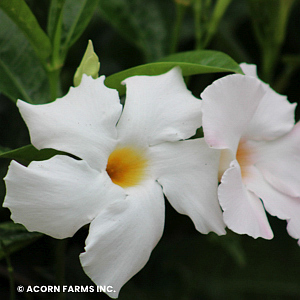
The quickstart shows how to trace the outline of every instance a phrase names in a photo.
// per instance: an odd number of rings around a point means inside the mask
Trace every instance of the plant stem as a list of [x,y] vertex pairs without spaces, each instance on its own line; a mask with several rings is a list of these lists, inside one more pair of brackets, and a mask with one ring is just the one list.
[[59,79],[61,68],[51,71],[48,71],[48,77],[50,89],[51,101],[55,100],[58,97],[59,93]]

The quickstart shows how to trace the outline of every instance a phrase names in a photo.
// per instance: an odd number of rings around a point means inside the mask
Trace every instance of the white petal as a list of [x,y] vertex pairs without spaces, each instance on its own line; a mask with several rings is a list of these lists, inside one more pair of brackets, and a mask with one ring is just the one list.
[[262,203],[256,195],[246,189],[242,181],[240,166],[237,161],[233,161],[230,167],[223,175],[219,189],[219,200],[224,212],[224,221],[230,229],[240,234],[247,234],[255,238],[262,237],[268,239],[272,239],[273,234],[267,219]]
[[147,262],[153,249],[161,237],[164,225],[164,201],[161,187],[154,181],[147,181],[143,185],[133,188],[127,189],[128,197],[122,202],[115,203],[105,208],[91,224],[89,234],[86,243],[85,252],[80,255],[80,260],[85,272],[97,285],[106,286],[112,286],[115,291],[106,293],[113,298],[117,298],[121,287],[133,276],[142,269]]
[[151,147],[153,168],[158,182],[162,185],[164,193],[173,207],[180,213],[187,215],[191,218],[194,223],[197,230],[203,233],[207,233],[213,231],[219,234],[225,234],[223,218],[217,198],[218,174],[218,167],[220,154],[219,150],[209,148],[203,139],[195,139],[191,140],[169,143],[165,143]]
[[[246,131],[245,136],[251,139],[260,140],[269,140],[277,138],[287,133],[293,128],[294,124],[294,113],[296,104],[292,104],[288,101],[286,96],[281,95],[275,92],[268,84],[262,83],[266,93],[260,102],[255,114],[250,122],[247,132]],[[256,66],[254,65],[241,64],[241,67],[245,74],[253,77],[258,78],[256,74]]]
[[201,95],[202,100],[203,124],[204,136],[208,144],[212,147],[220,149],[229,148],[234,153],[236,152],[240,139],[247,130],[247,127],[253,116],[256,110],[258,105],[265,93],[261,83],[259,80],[249,76],[239,75],[229,75],[216,81],[205,89]]
[[240,66],[245,75],[246,75],[258,78],[257,73],[257,69],[256,65],[253,64],[241,63]]
[[193,96],[186,87],[179,68],[174,68],[165,74],[154,76],[134,76],[125,80],[127,90],[124,110],[118,124],[118,135],[120,140],[128,142],[133,141],[138,142],[142,145],[153,145],[167,141],[176,141],[188,138],[195,134],[197,128],[201,127],[201,101]]
[[280,192],[267,183],[260,172],[254,168],[253,176],[249,177],[247,184],[247,188],[255,193],[259,197],[261,198],[264,204],[265,209],[272,215],[284,220],[288,221],[287,229],[290,235],[296,239],[300,239],[300,198],[294,198]]
[[284,193],[294,197],[300,197],[300,125],[300,121],[294,126],[293,130],[286,135],[278,139],[271,141],[258,143],[260,159],[256,164],[257,168],[263,173],[265,179],[274,187]]
[[111,151],[115,146],[117,137],[116,124],[119,118],[122,108],[119,99],[117,91],[104,86],[104,76],[95,80],[90,77],[83,76],[81,84],[75,88],[71,88],[67,95],[49,104],[37,105],[31,105],[22,101],[18,101],[17,104],[24,119],[29,129],[32,143],[37,149],[48,148],[52,148],[70,153],[87,161],[93,168],[102,169],[106,166],[107,159]]
[[113,184],[108,176],[105,172],[101,173],[93,169],[84,161],[75,160],[67,156],[56,156],[46,161],[32,162],[27,168],[14,161],[10,165],[8,173],[5,179],[7,194],[3,206],[7,207],[11,210],[12,214],[11,218],[17,223],[21,223],[30,231],[38,231],[49,235],[56,238],[63,238],[72,236],[79,228],[91,221],[108,202],[125,198],[124,190]]

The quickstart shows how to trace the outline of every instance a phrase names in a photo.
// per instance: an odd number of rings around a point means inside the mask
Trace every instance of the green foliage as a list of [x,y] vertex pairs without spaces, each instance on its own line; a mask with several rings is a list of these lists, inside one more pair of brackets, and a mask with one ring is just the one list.
[[255,34],[258,42],[261,48],[263,63],[263,76],[265,80],[269,82],[272,78],[272,75],[277,63],[282,45],[286,36],[286,30],[289,17],[294,0],[248,0],[249,5],[252,18],[251,18]]
[[168,54],[168,47],[169,37],[168,33],[172,25],[168,22],[169,18],[169,14],[175,8],[171,1],[150,0],[146,2],[142,0],[101,0],[99,3],[100,14],[126,39],[132,43],[141,50],[144,55],[147,62],[152,62]]
[[215,1],[207,0],[193,0],[193,6],[195,23],[195,27],[196,33],[195,31],[196,43],[196,49],[204,49],[208,45],[215,34],[218,28],[220,22],[227,8],[232,1],[233,0],[219,0]]
[[12,1],[4,0],[0,2],[0,8],[4,11],[0,11],[0,91],[14,101],[21,99],[31,103],[47,103],[54,99],[58,96],[59,86],[59,75],[69,49],[80,36],[88,24],[93,14],[99,0],[81,0],[76,2],[69,0],[65,1],[55,0],[51,1],[47,29],[48,27],[49,38],[43,30],[24,0],[14,0]]
[[[266,81],[275,84],[276,90],[288,95],[292,103],[300,98],[298,80],[300,61],[299,1],[291,0],[147,0],[0,0],[0,94],[0,164],[0,170],[4,178],[10,158],[26,165],[35,160],[46,160],[57,154],[69,155],[52,149],[37,150],[31,145],[12,150],[9,149],[28,143],[28,132],[21,119],[11,117],[17,110],[13,104],[5,101],[4,95],[15,101],[21,99],[34,104],[47,103],[61,95],[60,84],[67,90],[88,40],[92,39],[101,59],[102,68],[108,76],[105,82],[107,86],[118,89],[122,96],[126,88],[120,84],[127,77],[137,75],[158,75],[180,65],[184,76],[208,74],[200,79],[195,76],[189,82],[189,87],[195,95],[215,78],[214,73],[225,72],[243,73],[236,62],[246,61],[257,64]],[[120,293],[120,299],[258,299],[299,299],[299,246],[286,232],[286,222],[270,217],[275,236],[271,242],[261,239],[254,240],[246,236],[229,233],[221,237],[211,234],[207,236],[197,233],[188,218],[167,207],[164,235],[153,252],[145,268],[126,284]],[[84,239],[87,235],[87,226],[78,231],[75,238],[67,240],[66,257],[59,250],[54,254],[52,239],[45,237],[35,244],[29,245],[42,235],[38,233],[30,233],[21,225],[3,221],[9,220],[8,209],[0,208],[0,258],[8,258],[11,253],[19,252],[11,257],[11,263],[17,274],[33,282],[37,278],[44,284],[55,285],[53,268],[55,255],[63,258],[62,268],[66,262],[66,284],[92,285],[79,263],[78,256],[83,250]],[[79,68],[78,79],[85,72],[97,77],[98,63],[90,47]],[[6,298],[7,278],[1,277],[1,296]],[[81,293],[78,299],[98,299],[99,295]],[[195,45],[201,49],[209,47],[217,51],[192,51]],[[147,64],[139,65],[140,56],[136,59],[137,48]],[[183,9],[176,18],[176,5],[180,2]],[[2,181],[1,196],[5,195],[5,187]],[[254,36],[249,26],[250,19],[253,23]],[[92,16],[95,22],[86,30]],[[45,299],[53,298],[53,294],[44,294]],[[166,56],[178,49],[183,52]],[[0,268],[7,267],[3,259]]]
[[158,62],[142,65],[116,73],[107,77],[105,83],[108,87],[117,89],[121,95],[125,93],[125,87],[121,83],[125,78],[136,75],[156,75],[164,73],[176,66],[179,66],[182,70],[183,77],[184,76],[199,74],[225,72],[233,72],[242,73],[242,71],[237,63],[227,55],[218,51],[204,50],[198,50],[189,52],[177,53],[166,57]]
[[6,158],[16,160],[22,163],[27,164],[34,160],[36,161],[45,160],[49,159],[55,155],[60,154],[66,154],[53,149],[46,149],[38,150],[34,147],[32,145],[28,145],[23,147],[16,149],[8,151],[0,151],[0,158]]
[[71,0],[55,0],[51,2],[49,14],[48,23],[47,30],[48,28],[48,33],[51,38],[55,43],[56,51],[59,51],[60,60],[63,62],[67,54],[68,50],[77,40],[81,35],[87,26],[93,16],[94,12],[99,0],[79,0],[75,1]]
[[12,222],[4,222],[0,224],[0,260],[4,258],[8,255],[21,249],[27,246],[33,242],[37,239],[43,235],[35,232],[29,232],[20,224],[16,224]]
[[32,46],[36,53],[41,59],[43,61],[49,57],[51,53],[51,46],[50,41],[48,37],[40,27],[35,17],[27,5],[25,1],[21,0],[0,0],[0,6],[3,10],[26,36],[29,42]]
[[49,86],[45,70],[40,62],[37,58],[36,54],[25,36],[20,29],[4,12],[0,10],[0,91],[12,100],[15,101],[21,99],[33,103],[42,103],[50,100],[49,93]]

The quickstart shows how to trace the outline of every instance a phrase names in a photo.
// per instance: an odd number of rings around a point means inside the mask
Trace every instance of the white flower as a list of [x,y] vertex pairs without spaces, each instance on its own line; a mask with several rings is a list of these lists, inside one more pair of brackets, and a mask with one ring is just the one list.
[[208,144],[213,148],[222,149],[219,170],[219,177],[221,181],[218,191],[219,201],[224,212],[224,220],[228,227],[239,234],[247,234],[255,238],[260,237],[271,239],[273,235],[265,211],[288,222],[287,229],[290,235],[296,239],[300,239],[300,123],[294,124],[294,110],[296,105],[288,102],[286,97],[278,94],[267,85],[256,77],[256,66],[242,64],[243,71],[249,75],[230,75],[216,81],[211,86],[207,87],[201,95],[202,100],[203,124],[204,136]]
[[32,144],[39,149],[52,148],[69,153],[81,159],[58,155],[46,161],[33,161],[27,168],[13,161],[5,179],[7,190],[4,206],[11,210],[13,220],[26,226],[28,230],[42,232],[56,238],[70,237],[85,224],[91,223],[84,253],[80,255],[81,263],[85,271],[97,285],[113,285],[114,291],[107,294],[116,299],[121,287],[146,264],[153,249],[162,235],[164,226],[164,194],[178,212],[190,216],[199,232],[206,233],[212,230],[219,234],[225,233],[221,209],[217,200],[217,170],[219,151],[210,149],[203,139],[184,140],[192,136],[201,124],[201,101],[193,96],[186,88],[179,68],[175,68],[165,74],[157,76],[137,76],[124,80],[127,88],[126,103],[123,110],[116,90],[105,87],[103,76],[95,80],[89,77],[84,77],[80,86],[71,89],[66,96],[49,104],[31,105],[19,100],[17,104],[30,132]]

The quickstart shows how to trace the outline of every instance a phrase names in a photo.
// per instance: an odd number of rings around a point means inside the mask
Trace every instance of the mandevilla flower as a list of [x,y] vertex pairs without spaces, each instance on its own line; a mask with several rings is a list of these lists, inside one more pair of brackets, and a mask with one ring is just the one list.
[[220,152],[209,148],[203,139],[186,140],[195,134],[196,129],[201,125],[201,100],[194,97],[186,88],[179,68],[175,68],[165,74],[157,76],[136,76],[124,80],[127,88],[126,102],[123,110],[116,90],[107,88],[104,84],[104,76],[94,80],[90,77],[84,76],[80,85],[71,89],[67,95],[49,104],[31,105],[19,100],[17,104],[29,130],[32,144],[38,149],[52,148],[69,153],[80,159],[64,155],[57,155],[47,161],[34,161],[26,167],[16,162],[12,161],[5,179],[7,190],[4,206],[11,210],[13,220],[26,226],[29,231],[39,231],[56,238],[70,237],[85,224],[91,223],[84,253],[79,256],[84,270],[97,285],[112,285],[115,291],[107,293],[113,298],[117,297],[121,287],[146,264],[153,249],[162,235],[164,226],[164,194],[178,212],[190,216],[197,230],[203,233],[214,231],[219,234],[225,233],[221,209],[217,200],[217,170]]
[[259,80],[256,75],[256,66],[243,64],[241,66],[247,75],[230,75],[216,81],[201,93],[202,102],[203,124],[204,136],[209,146],[216,149],[221,149],[219,172],[220,184],[218,190],[219,201],[224,213],[224,220],[228,227],[239,234],[247,234],[255,238],[260,237],[271,239],[273,235],[265,211],[288,222],[287,229],[289,234],[296,239],[300,239],[300,123],[294,124],[294,114],[295,104],[290,104],[285,96],[279,95],[266,84]]

